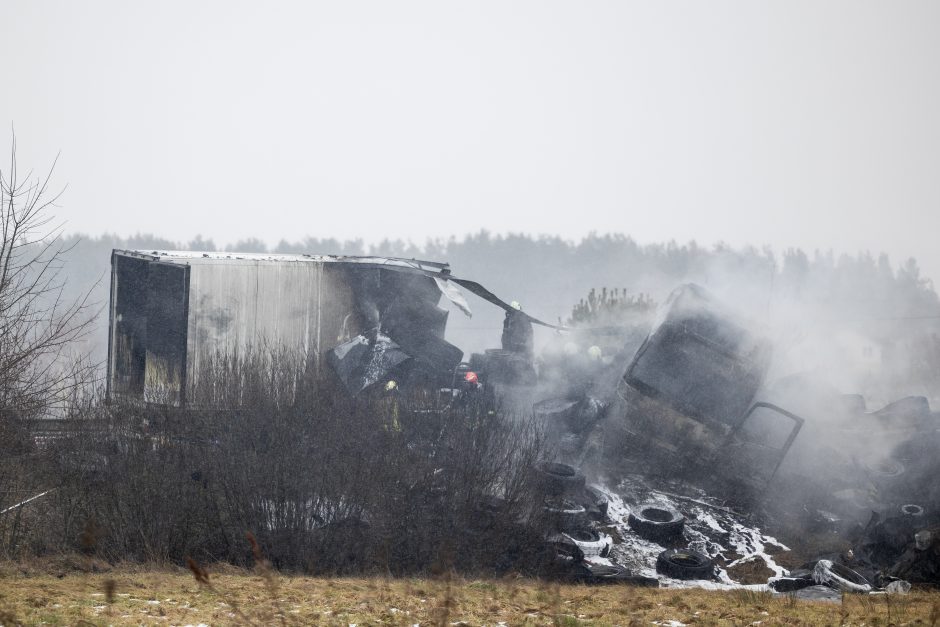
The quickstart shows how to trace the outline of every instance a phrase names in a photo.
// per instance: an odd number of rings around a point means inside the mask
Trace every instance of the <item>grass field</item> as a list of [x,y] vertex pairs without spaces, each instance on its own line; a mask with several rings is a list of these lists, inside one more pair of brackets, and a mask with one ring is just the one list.
[[621,625],[658,624],[733,625],[811,624],[894,625],[940,623],[940,592],[914,591],[908,596],[845,596],[842,604],[798,601],[745,590],[727,591],[644,589],[621,586],[588,587],[580,585],[555,585],[528,579],[508,578],[499,580],[346,578],[336,579],[285,576],[267,572],[240,571],[227,567],[219,573],[209,573],[207,582],[199,583],[190,571],[131,568],[119,568],[102,573],[33,573],[10,565],[0,571],[0,624],[103,625],[219,625],[224,624],[355,625],[376,624],[407,625]]

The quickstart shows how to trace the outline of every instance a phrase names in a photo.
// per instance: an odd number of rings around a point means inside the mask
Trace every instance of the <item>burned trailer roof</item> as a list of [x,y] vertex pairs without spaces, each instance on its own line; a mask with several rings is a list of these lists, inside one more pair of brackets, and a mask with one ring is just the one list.
[[215,362],[232,355],[241,358],[260,347],[282,347],[297,354],[300,362],[310,364],[320,373],[328,351],[378,327],[425,369],[457,367],[463,352],[443,340],[448,312],[438,306],[442,294],[469,314],[469,307],[457,287],[451,284],[448,263],[399,258],[322,255],[281,255],[221,252],[113,250],[112,267],[108,373],[108,396],[171,404],[209,401],[197,398]]
[[155,250],[151,251],[137,250],[123,250],[115,249],[112,253],[121,255],[154,261],[191,264],[236,261],[265,262],[304,263],[353,263],[365,265],[383,266],[406,270],[410,269],[420,272],[438,272],[444,275],[449,274],[449,263],[394,257],[372,256],[294,254],[247,253],[235,252],[171,251]]

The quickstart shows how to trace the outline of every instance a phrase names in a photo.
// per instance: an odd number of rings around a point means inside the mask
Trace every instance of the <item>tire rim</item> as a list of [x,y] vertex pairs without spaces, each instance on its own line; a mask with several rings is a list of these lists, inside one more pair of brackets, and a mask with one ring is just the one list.
[[873,464],[866,466],[870,473],[876,476],[887,478],[901,476],[904,472],[904,467],[900,462],[889,459],[885,459]]
[[665,523],[673,520],[673,514],[669,511],[664,509],[653,507],[645,507],[640,510],[640,515],[644,518],[653,522]]

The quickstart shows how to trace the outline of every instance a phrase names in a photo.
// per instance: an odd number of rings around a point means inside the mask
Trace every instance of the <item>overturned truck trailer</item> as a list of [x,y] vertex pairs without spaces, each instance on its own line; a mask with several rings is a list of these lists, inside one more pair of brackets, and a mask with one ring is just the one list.
[[351,393],[358,393],[391,369],[420,373],[452,372],[461,361],[463,351],[443,340],[449,311],[438,306],[443,294],[469,312],[457,288],[451,283],[447,264],[396,258],[113,250],[112,261],[107,384],[108,398],[176,405],[206,401],[195,396],[200,382],[219,359],[242,358],[252,352],[283,348],[296,355],[319,372],[334,371]]

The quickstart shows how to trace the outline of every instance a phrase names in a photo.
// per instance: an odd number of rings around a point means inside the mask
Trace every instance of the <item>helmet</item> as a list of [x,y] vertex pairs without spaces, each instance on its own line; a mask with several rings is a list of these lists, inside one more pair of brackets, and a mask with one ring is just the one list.
[[397,382],[393,380],[389,380],[385,385],[385,391],[389,392],[394,390],[398,388]]
[[591,360],[599,360],[602,356],[602,351],[600,347],[596,345],[593,345],[588,348],[587,353]]
[[478,375],[472,371],[468,371],[464,376],[464,381],[471,384],[475,384],[478,383]]
[[521,311],[522,308],[520,303],[517,301],[513,300],[510,304],[510,305],[513,309]]

